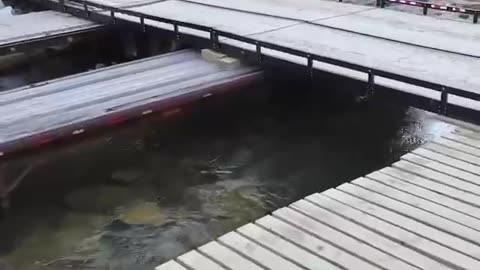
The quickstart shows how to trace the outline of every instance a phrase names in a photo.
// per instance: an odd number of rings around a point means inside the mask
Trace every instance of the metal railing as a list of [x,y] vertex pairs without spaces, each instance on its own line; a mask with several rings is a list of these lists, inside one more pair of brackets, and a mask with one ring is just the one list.
[[[438,113],[445,115],[447,114],[449,105],[448,101],[449,95],[453,95],[477,101],[480,101],[480,94],[475,93],[456,88],[450,87],[420,79],[413,78],[369,67],[307,52],[244,36],[229,32],[220,30],[207,26],[171,19],[158,17],[134,11],[101,4],[84,0],[70,0],[70,2],[80,4],[79,7],[68,6],[63,0],[57,3],[60,10],[67,11],[70,9],[80,10],[88,17],[92,12],[101,13],[107,13],[112,24],[116,23],[117,19],[116,13],[122,14],[138,18],[138,22],[144,30],[146,29],[145,20],[150,20],[172,25],[172,30],[178,39],[182,35],[179,31],[179,27],[184,27],[209,33],[209,39],[214,49],[219,49],[221,45],[220,37],[226,38],[249,44],[254,45],[258,61],[262,61],[263,57],[262,50],[264,48],[304,58],[309,74],[313,74],[314,66],[314,61],[325,63],[365,73],[368,77],[367,83],[369,89],[373,89],[376,76],[430,89],[441,93],[441,97],[439,102]],[[52,0],[42,0],[46,2]]]
[[480,10],[458,7],[450,5],[444,5],[434,4],[426,2],[413,1],[409,0],[377,0],[377,6],[383,8],[385,7],[386,3],[389,3],[405,5],[416,7],[419,7],[423,9],[423,14],[427,16],[429,8],[430,9],[459,13],[465,14],[473,16],[473,23],[477,24],[480,14]]

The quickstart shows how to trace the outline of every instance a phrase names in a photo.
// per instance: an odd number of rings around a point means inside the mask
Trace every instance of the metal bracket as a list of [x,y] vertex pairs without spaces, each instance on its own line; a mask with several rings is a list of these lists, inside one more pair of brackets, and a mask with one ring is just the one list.
[[368,83],[367,88],[366,95],[369,96],[373,95],[375,91],[375,79],[374,74],[372,70],[368,70]]
[[174,31],[176,40],[180,40],[180,35],[179,28],[177,24],[174,24]]
[[90,17],[90,13],[87,2],[85,1],[83,1],[83,7],[87,17]]

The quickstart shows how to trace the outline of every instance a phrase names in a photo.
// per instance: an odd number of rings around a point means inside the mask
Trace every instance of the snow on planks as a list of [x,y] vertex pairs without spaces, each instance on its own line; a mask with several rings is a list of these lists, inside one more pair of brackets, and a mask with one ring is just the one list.
[[442,135],[404,157],[399,162],[339,187],[309,196],[225,235],[210,243],[159,266],[156,270],[174,270],[178,268],[177,262],[189,269],[408,269],[480,269],[480,188],[480,180],[476,178],[480,165],[476,155],[480,142],[480,131],[457,126],[450,134]]

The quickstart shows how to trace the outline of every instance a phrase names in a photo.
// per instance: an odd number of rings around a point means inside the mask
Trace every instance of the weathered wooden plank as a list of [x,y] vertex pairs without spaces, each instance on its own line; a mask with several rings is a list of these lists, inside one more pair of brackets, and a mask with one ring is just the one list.
[[235,252],[225,247],[214,241],[209,243],[198,248],[198,250],[206,254],[217,262],[221,262],[221,264],[233,270],[243,270],[247,269],[258,270],[264,269],[252,261],[246,259]]
[[280,254],[284,257],[287,258],[308,269],[317,270],[329,270],[340,269],[326,260],[307,251],[288,241],[283,239],[276,235],[254,224],[251,223],[237,229],[238,232],[247,237],[254,240],[259,243]]
[[460,143],[479,149],[480,149],[480,142],[473,139],[458,135],[459,134],[446,133],[444,134],[442,134],[441,137],[454,141]]
[[479,186],[463,180],[428,168],[406,160],[398,162],[391,165],[394,167],[420,176],[454,188],[470,193],[480,196],[480,188]]
[[225,270],[225,268],[219,265],[210,259],[201,254],[194,250],[191,251],[178,257],[177,260],[191,268],[195,270]]
[[[380,172],[410,183],[411,184],[417,185],[430,190],[449,197],[474,206],[476,207],[480,207],[480,196],[458,188],[447,183],[438,182],[434,180],[415,174],[397,167],[387,167],[379,171]],[[411,163],[401,161],[395,164],[401,167],[406,164],[407,169]]]
[[[465,226],[418,208],[409,205],[392,199],[387,197],[352,184],[348,183],[340,186],[337,189],[347,192],[353,195],[398,213],[405,216],[416,220],[430,226],[446,232],[463,239],[479,245],[480,243],[480,232]],[[478,246],[479,250],[480,252],[480,246]]]
[[[412,184],[407,181],[405,181],[381,172],[385,171],[383,170],[371,173],[365,177],[382,183],[403,191],[409,193],[436,203],[476,218],[480,221],[480,208],[473,206],[470,204],[457,200],[445,195],[445,186],[439,191],[441,192],[436,191],[436,192],[430,190],[419,185]],[[431,183],[425,184],[428,186],[435,183],[431,181],[426,181]]]
[[302,268],[285,259],[269,250],[268,250],[254,242],[242,236],[235,232],[231,232],[224,235],[217,240],[218,241],[242,254],[246,257],[267,269],[274,269],[297,270],[301,270]]
[[480,133],[477,131],[472,130],[464,128],[457,126],[454,129],[454,133],[468,138],[476,140],[480,140]]
[[435,143],[428,143],[422,147],[424,148],[434,152],[453,158],[457,159],[477,167],[477,169],[480,165],[480,157],[451,148]]
[[[329,260],[330,261],[335,263],[345,269],[381,269],[343,250],[332,244],[303,231],[277,218],[271,216],[267,216],[256,221],[256,224],[268,230],[272,231],[286,239],[293,242],[297,245],[303,247],[311,252]],[[289,213],[294,210],[283,208],[278,211],[286,210]]]
[[[414,154],[443,164],[449,166],[474,174],[474,177],[477,177],[480,184],[480,166],[460,160],[459,158],[450,156],[427,149],[423,148],[420,148],[413,151]],[[456,155],[451,151],[447,151],[452,155]],[[468,178],[468,175],[464,176]]]
[[426,266],[432,267],[435,266],[435,269],[448,269],[445,266],[435,262],[416,252],[396,242],[358,224],[317,206],[311,202],[304,200],[300,200],[289,206],[316,220],[340,231],[363,242],[367,243],[384,253],[376,253],[377,257],[368,257],[372,260],[379,263],[382,267],[396,269],[417,269],[411,265],[419,266],[423,264],[422,268]]
[[165,263],[155,268],[155,270],[188,270],[176,262],[172,260]]
[[436,144],[439,144],[465,153],[478,157],[480,157],[480,149],[473,147],[451,140],[440,137],[439,138],[435,138],[432,142]]
[[410,153],[401,157],[402,160],[406,160],[428,168],[437,171],[451,176],[476,185],[480,188],[478,185],[480,182],[480,176],[476,175],[460,169],[429,159],[415,154]]
[[420,197],[404,192],[383,184],[379,182],[364,178],[360,178],[351,182],[351,183],[374,192],[395,200],[412,206],[429,212],[435,215],[442,217],[451,221],[468,227],[480,232],[480,220],[439,204],[432,202]]
[[344,250],[380,268],[385,267],[385,264],[396,265],[401,265],[406,269],[413,269],[400,261],[396,260],[391,256],[377,249],[373,248],[365,243],[342,232],[325,225],[297,211],[292,210],[289,208],[285,208],[273,213],[273,215],[291,223],[298,227],[331,244],[337,246],[337,248]]
[[[464,262],[469,264],[480,263],[478,260],[480,252],[479,247],[476,245],[449,234],[405,216],[377,205],[371,203],[363,199],[358,198],[340,190],[334,189],[330,189],[322,193],[322,194],[345,204],[351,207],[382,220],[400,228],[411,232],[419,236],[430,240],[452,250],[452,252],[457,251],[458,254],[466,254],[462,256],[458,255],[454,257],[462,259],[455,263],[460,264]],[[409,238],[405,236],[407,243]]]
[[[414,233],[369,214],[354,208],[344,203],[331,198],[323,194],[318,193],[309,196],[305,199],[344,218],[345,219],[358,224],[399,244],[397,245],[392,245],[387,249],[393,253],[398,251],[407,256],[409,261],[423,269],[441,269],[460,268],[469,266],[468,262],[474,260],[467,256],[435,242]],[[340,198],[343,192],[331,189],[332,193],[339,193],[336,195]],[[375,238],[370,238],[369,243],[376,242]],[[348,201],[348,194],[346,198]]]

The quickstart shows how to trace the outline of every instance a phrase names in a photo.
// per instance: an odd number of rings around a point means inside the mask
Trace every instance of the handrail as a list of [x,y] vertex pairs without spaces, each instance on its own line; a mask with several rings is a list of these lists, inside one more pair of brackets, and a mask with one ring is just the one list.
[[[435,91],[441,92],[440,107],[439,112],[446,114],[448,105],[448,98],[450,94],[478,101],[480,101],[480,94],[475,93],[456,88],[450,87],[420,79],[413,78],[361,65],[310,53],[268,42],[259,40],[249,37],[242,36],[234,33],[218,30],[214,28],[202,25],[177,20],[158,17],[130,10],[114,7],[85,0],[71,0],[69,1],[83,5],[83,10],[87,15],[94,11],[90,8],[96,8],[104,11],[108,11],[113,24],[116,20],[115,14],[117,13],[137,17],[143,29],[145,29],[145,19],[163,23],[171,24],[177,37],[180,35],[178,28],[180,26],[210,33],[210,40],[214,48],[218,48],[220,43],[218,38],[223,37],[250,44],[256,46],[256,52],[260,61],[262,58],[262,48],[266,48],[304,58],[306,59],[306,65],[310,70],[309,72],[313,71],[313,60],[365,73],[369,76],[368,82],[374,85],[374,77],[377,76],[417,86],[431,89]],[[59,5],[62,10],[67,10],[69,7],[64,3]]]
[[384,8],[387,2],[397,4],[412,6],[419,7],[423,8],[423,15],[428,15],[428,9],[432,9],[466,14],[473,15],[473,23],[477,24],[480,14],[480,10],[467,8],[463,8],[450,5],[444,5],[434,4],[426,2],[422,2],[409,0],[377,0],[377,6]]

